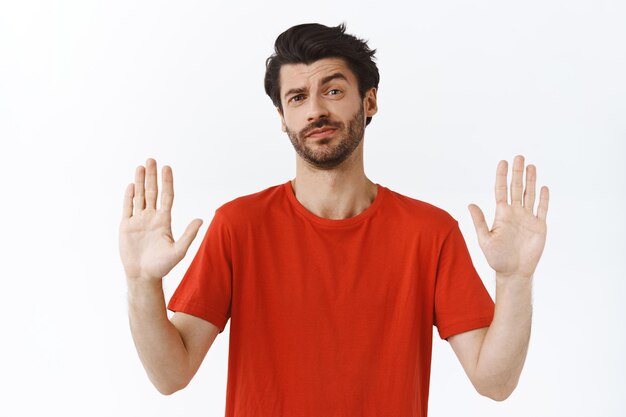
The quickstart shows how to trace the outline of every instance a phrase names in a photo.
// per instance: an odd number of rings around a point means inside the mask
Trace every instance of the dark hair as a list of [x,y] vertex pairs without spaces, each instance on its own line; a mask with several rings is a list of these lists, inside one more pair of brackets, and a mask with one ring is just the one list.
[[[379,78],[378,68],[373,61],[376,49],[372,50],[367,46],[367,42],[345,33],[345,22],[335,27],[329,27],[315,23],[295,25],[282,33],[276,39],[274,48],[275,52],[266,60],[266,70],[264,82],[266,92],[275,106],[279,108],[282,114],[283,109],[280,97],[280,84],[279,79],[280,69],[283,64],[295,64],[302,63],[308,65],[315,61],[325,58],[342,58],[357,78],[360,97],[364,99],[366,91],[373,87],[378,88]],[[366,117],[366,126],[370,123],[372,117]]]

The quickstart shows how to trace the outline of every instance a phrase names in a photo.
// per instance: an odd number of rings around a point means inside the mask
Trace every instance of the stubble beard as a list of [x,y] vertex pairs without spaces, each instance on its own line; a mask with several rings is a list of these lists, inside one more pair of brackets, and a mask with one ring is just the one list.
[[[364,107],[362,102],[359,110],[353,118],[349,120],[346,129],[344,123],[333,123],[324,119],[318,121],[299,132],[295,132],[286,127],[287,133],[294,148],[298,155],[314,167],[325,170],[333,169],[345,161],[354,151],[359,145],[363,139],[365,126],[364,121]],[[309,132],[313,129],[325,127],[326,126],[334,127],[338,129],[337,134],[339,137],[317,140],[315,145],[310,145],[305,137],[306,133],[302,132]],[[337,144],[333,146],[326,146],[331,140],[336,140]],[[314,149],[322,147],[323,145],[323,149]]]

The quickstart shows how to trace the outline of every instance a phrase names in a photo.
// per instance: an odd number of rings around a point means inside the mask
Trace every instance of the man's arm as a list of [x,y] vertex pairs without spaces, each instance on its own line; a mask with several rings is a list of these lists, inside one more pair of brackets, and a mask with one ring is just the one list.
[[127,186],[124,198],[119,238],[120,254],[126,275],[128,287],[129,320],[133,339],[142,363],[151,381],[160,392],[167,395],[185,387],[194,375],[217,334],[217,328],[204,320],[187,315],[175,314],[172,321],[168,320],[162,285],[163,277],[183,259],[203,221],[193,220],[178,241],[174,241],[171,229],[171,211],[174,195],[172,169],[168,166],[163,167],[161,206],[157,210],[156,201],[158,194],[156,161],[149,157],[145,168],[139,165],[135,172],[135,183]]
[[510,204],[507,183],[508,161],[500,161],[496,170],[495,194],[496,210],[494,222],[490,231],[481,209],[473,204],[468,205],[477,234],[479,244],[489,264],[496,272],[496,299],[494,317],[489,327],[468,332],[453,336],[448,339],[473,384],[480,393],[495,400],[504,400],[510,395],[517,385],[526,356],[530,337],[532,310],[531,299],[532,279],[545,245],[547,228],[546,224],[549,196],[548,188],[542,186],[536,216],[534,212],[536,179],[536,169],[533,164],[526,167],[526,183],[523,187],[524,157],[518,154],[514,159],[510,189]]
[[525,361],[530,337],[532,312],[531,297],[531,279],[524,277],[517,279],[509,277],[504,278],[496,275],[496,300],[494,318],[490,326],[454,335],[447,339],[473,385],[480,394],[497,401],[502,401],[509,397],[517,385]]
[[128,280],[129,322],[134,342],[141,361],[151,381],[160,393],[168,395],[186,387],[197,371],[219,331],[218,327],[207,321],[184,313],[176,312],[170,321],[167,317],[163,291],[160,283],[153,281],[144,282],[135,280]]

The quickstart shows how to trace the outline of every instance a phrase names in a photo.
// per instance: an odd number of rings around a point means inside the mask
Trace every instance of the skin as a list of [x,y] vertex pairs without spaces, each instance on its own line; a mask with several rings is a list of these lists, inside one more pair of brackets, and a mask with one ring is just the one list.
[[[473,203],[468,206],[475,226],[480,246],[489,264],[496,272],[496,301],[495,316],[490,326],[451,336],[448,340],[472,383],[479,393],[499,401],[508,397],[516,387],[527,353],[532,317],[531,295],[532,279],[545,245],[549,194],[547,187],[542,187],[537,209],[535,213],[536,168],[533,164],[526,167],[525,186],[523,182],[524,157],[519,155],[514,158],[510,195],[507,186],[508,162],[500,161],[496,170],[496,213],[492,227],[488,227],[481,209]],[[183,258],[202,224],[202,219],[193,219],[177,242],[171,233],[171,212],[174,194],[172,169],[167,165],[162,168],[161,208],[156,208],[157,190],[156,161],[148,158],[145,166],[136,167],[135,181],[126,188],[120,227],[120,254],[127,278],[130,327],[139,356],[150,379],[161,393],[170,394],[185,387],[195,374],[218,333],[218,327],[197,317],[178,312],[168,321],[161,280]],[[283,65],[280,74],[282,111],[277,107],[282,127],[296,150],[296,176],[292,181],[296,197],[304,207],[317,216],[330,219],[350,218],[366,210],[376,197],[377,187],[363,172],[363,139],[365,119],[377,113],[376,88],[371,88],[360,98],[356,77],[341,59],[329,58],[309,64]],[[313,128],[330,127],[337,129],[332,135],[321,138],[306,136]],[[342,73],[345,78],[322,83],[322,78]],[[297,87],[298,93],[284,94]]]
[[160,208],[156,208],[157,190],[156,160],[150,158],[146,162],[146,167],[138,166],[135,173],[135,182],[127,185],[119,230],[119,247],[128,287],[129,325],[138,354],[149,378],[160,393],[169,395],[185,387],[196,372],[218,333],[218,327],[204,320],[184,313],[176,313],[169,321],[167,313],[161,279],[184,257],[202,223],[201,219],[192,220],[178,241],[174,240],[171,229],[171,211],[174,198],[172,169],[165,165],[162,170],[162,191]]
[[452,336],[448,340],[473,384],[480,393],[500,402],[509,397],[517,385],[525,361],[530,337],[532,312],[531,295],[533,276],[545,245],[547,229],[546,222],[549,199],[549,189],[545,186],[541,187],[539,202],[535,211],[536,168],[533,164],[526,167],[525,186],[523,182],[524,157],[519,155],[514,158],[510,191],[507,187],[508,162],[503,160],[499,162],[496,171],[495,193],[496,211],[492,228],[488,227],[482,210],[474,203],[468,206],[477,234],[479,244],[489,264],[496,272],[496,300],[494,319],[489,327]]
[[[282,130],[287,133],[296,151],[296,176],[292,181],[296,196],[302,205],[317,216],[332,219],[343,219],[355,216],[366,209],[376,197],[377,186],[365,176],[363,162],[363,135],[366,118],[377,113],[376,88],[370,88],[363,98],[359,96],[357,79],[342,59],[330,58],[316,61],[310,65],[299,64],[283,65],[280,72],[282,113],[277,107],[281,122]],[[305,137],[311,130],[323,126],[329,126],[339,128],[333,136],[322,139]],[[328,167],[323,162],[331,155],[336,155],[342,147],[353,148],[352,152],[344,153],[343,160]],[[343,74],[347,80],[335,79],[326,84],[321,84],[322,78],[337,73]],[[298,147],[308,149],[308,154],[317,160],[317,163],[306,159],[298,151]],[[355,139],[350,137],[350,125],[360,137],[356,138],[359,143],[354,146]],[[304,93],[286,95],[292,88],[304,88]]]

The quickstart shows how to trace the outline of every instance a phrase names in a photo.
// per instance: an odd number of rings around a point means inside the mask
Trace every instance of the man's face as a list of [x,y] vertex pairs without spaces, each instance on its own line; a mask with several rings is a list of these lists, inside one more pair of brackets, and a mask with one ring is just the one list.
[[[289,64],[281,66],[280,75],[281,99],[283,110],[281,117],[282,129],[287,133],[298,155],[310,164],[320,169],[332,169],[347,159],[360,144],[364,136],[365,118],[376,113],[376,103],[375,88],[368,91],[365,99],[361,100],[358,90],[358,84],[355,76],[342,59],[334,58],[327,58],[316,61],[310,65],[300,64]],[[323,131],[315,134],[316,129]]]

